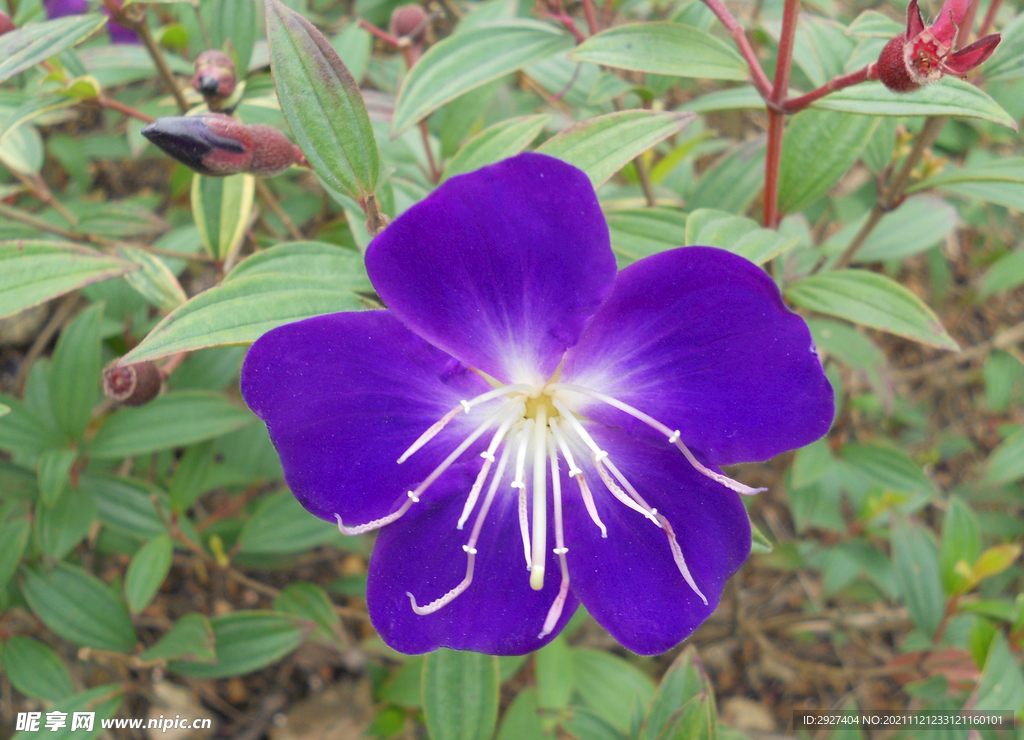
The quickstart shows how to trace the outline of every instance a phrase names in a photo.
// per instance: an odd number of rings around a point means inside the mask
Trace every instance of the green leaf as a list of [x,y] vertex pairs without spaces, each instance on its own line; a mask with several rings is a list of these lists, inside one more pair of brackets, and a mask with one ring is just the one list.
[[98,399],[100,380],[100,349],[104,304],[100,302],[92,305],[77,316],[62,332],[53,354],[49,376],[50,391],[54,413],[62,430],[70,437],[80,439],[91,418],[92,411]]
[[62,448],[68,443],[63,434],[53,428],[48,414],[41,414],[26,404],[12,397],[0,395],[0,400],[11,410],[0,418],[0,448],[24,457],[29,462],[34,462],[48,450]]
[[977,87],[948,75],[938,82],[908,93],[895,93],[889,90],[880,82],[869,82],[848,87],[828,95],[813,104],[816,108],[875,116],[947,116],[980,118],[1017,130],[1017,125],[1013,117],[989,96]]
[[495,124],[485,129],[464,143],[448,163],[441,179],[442,182],[450,177],[472,171],[515,155],[524,150],[540,133],[550,119],[550,115],[541,114],[508,119]]
[[751,554],[767,554],[773,552],[775,546],[770,539],[750,520],[751,534]]
[[264,250],[241,263],[222,284],[199,294],[164,318],[137,347],[122,358],[122,362],[136,362],[153,359],[183,351],[221,345],[251,343],[271,329],[309,317],[364,308],[353,291],[369,289],[369,285],[361,258],[354,251],[315,242],[297,242]]
[[278,661],[299,646],[306,632],[294,617],[270,611],[251,610],[235,612],[210,620],[214,636],[216,659],[214,663],[192,661],[170,662],[167,670],[186,676],[197,678],[219,678],[250,673]]
[[955,572],[956,564],[963,559],[968,565],[973,565],[980,552],[980,535],[977,517],[967,504],[957,496],[950,496],[943,521],[940,554],[940,566],[944,590],[949,595],[963,593],[963,589],[967,584],[967,579]]
[[818,350],[859,372],[865,377],[872,390],[885,405],[892,406],[893,392],[890,374],[885,354],[867,337],[854,327],[841,322],[819,318],[809,318],[807,322]]
[[21,240],[14,242],[0,242],[0,270],[5,275],[0,291],[0,318],[19,312],[86,285],[110,279],[138,269],[136,265],[110,256],[101,252],[72,244],[34,240]]
[[29,98],[24,104],[9,115],[0,127],[0,142],[4,141],[4,139],[22,124],[31,121],[44,114],[77,104],[80,101],[66,95],[49,95],[51,96]]
[[101,14],[73,15],[45,22],[23,26],[7,33],[0,37],[0,82],[5,81],[36,64],[56,55],[80,42],[100,28],[106,23],[106,18]]
[[712,689],[705,670],[699,659],[696,649],[691,645],[686,648],[673,662],[663,677],[644,719],[639,740],[659,740],[665,737],[676,737],[678,733],[666,735],[665,731],[677,721],[677,717],[688,702],[703,694],[710,703],[710,715],[714,719],[714,701]]
[[498,665],[495,657],[470,652],[454,651],[443,648],[424,657],[422,683],[423,707],[426,724],[431,740],[491,740],[497,724],[499,697]]
[[765,103],[757,89],[749,85],[717,90],[692,99],[683,105],[681,109],[699,113],[705,113],[726,110],[756,110],[766,108]]
[[745,81],[750,71],[743,59],[732,47],[704,30],[673,22],[627,23],[610,28],[591,37],[575,48],[570,54],[571,60],[630,70],[674,76]]
[[901,450],[880,445],[868,444],[847,444],[841,448],[840,454],[845,463],[866,476],[873,482],[886,490],[914,494],[928,498],[935,496],[934,487],[919,465],[915,463]]
[[[853,257],[855,264],[902,258],[923,252],[940,243],[955,230],[959,222],[959,215],[956,208],[943,199],[932,195],[910,197],[896,210],[884,215]],[[849,224],[827,241],[827,251],[834,253],[846,248],[869,217],[866,213],[862,218]]]
[[422,695],[421,690],[424,656],[411,656],[381,687],[377,694],[379,699],[406,709],[420,709],[422,705]]
[[225,263],[230,264],[241,245],[248,227],[254,200],[255,178],[250,174],[242,173],[226,177],[209,177],[197,173],[192,176],[191,202],[194,219],[204,246],[210,255]]
[[748,218],[713,209],[697,209],[688,216],[686,223],[686,244],[718,247],[732,252],[746,258],[756,264],[762,264],[796,245],[798,241],[774,230],[761,228],[757,222]]
[[398,136],[437,109],[462,94],[534,63],[544,60],[572,47],[573,43],[571,36],[548,24],[526,19],[515,19],[483,23],[451,36],[434,45],[421,57],[405,79],[399,92],[391,127],[392,136]]
[[290,492],[285,491],[267,496],[261,500],[253,517],[245,524],[237,541],[238,550],[243,553],[282,554],[305,551],[340,536],[336,525],[319,519],[305,510]]
[[612,248],[621,265],[628,264],[653,254],[686,245],[686,214],[676,209],[659,208],[619,210],[605,212],[605,216],[609,229]]
[[621,732],[629,731],[631,711],[635,701],[646,707],[651,701],[655,692],[654,683],[647,675],[626,661],[607,652],[586,648],[578,648],[573,651],[576,667],[576,689],[586,707]]
[[745,213],[762,188],[765,176],[764,166],[766,147],[764,140],[755,139],[735,146],[704,171],[692,192],[687,204],[690,209],[713,208],[739,215]]
[[40,497],[44,505],[48,508],[52,508],[65,489],[69,478],[70,471],[77,457],[77,451],[72,449],[59,448],[47,450],[40,455],[37,467]]
[[546,710],[561,710],[567,706],[575,688],[575,664],[572,653],[564,637],[560,635],[535,653],[535,676],[537,684],[537,701],[539,706]]
[[1019,14],[1001,29],[1002,41],[990,59],[981,68],[981,72],[986,82],[994,82],[1004,80],[1013,80],[1024,76],[1024,14]]
[[314,634],[318,639],[329,643],[337,641],[343,630],[338,613],[335,611],[333,603],[323,589],[313,583],[293,583],[288,586],[274,599],[273,606],[276,611],[292,615],[314,623],[317,628]]
[[60,563],[50,572],[29,570],[21,586],[22,594],[34,613],[47,627],[60,636],[81,646],[124,653],[130,652],[137,642],[133,627],[123,603],[116,598],[105,584],[76,566]]
[[819,481],[831,470],[835,463],[827,440],[823,438],[800,449],[795,454],[791,470],[791,485],[796,488],[803,488]]
[[[98,686],[58,702],[49,707],[48,711],[64,713],[67,718],[66,726],[55,731],[47,731],[47,740],[90,740],[103,731],[103,722],[113,717],[119,709],[125,688],[115,683]],[[93,712],[93,729],[88,731],[83,729],[72,730],[73,717],[76,712]],[[38,731],[23,731],[13,736],[12,740],[37,740],[40,734]],[[41,729],[45,729],[45,724],[41,724]]]
[[982,369],[982,376],[985,386],[985,403],[992,410],[998,413],[1003,413],[1008,409],[1024,383],[1024,364],[1010,353],[998,350],[994,350],[985,358]]
[[331,186],[359,200],[374,192],[379,172],[378,150],[365,105],[356,82],[328,41],[304,18],[276,0],[267,0],[267,30],[273,74],[282,112],[312,168]]
[[622,740],[623,732],[609,722],[595,711],[585,706],[574,705],[569,708],[567,716],[561,718],[560,728],[577,740]]
[[898,518],[891,530],[890,548],[892,552],[897,584],[914,625],[929,637],[933,635],[941,622],[945,609],[945,602],[940,574],[938,551],[929,533],[919,523]]
[[545,142],[535,151],[562,159],[586,172],[596,189],[630,161],[663,140],[682,130],[694,120],[695,114],[684,112],[661,113],[645,110],[627,110],[596,117],[569,127]]
[[874,132],[880,119],[876,117],[854,116],[828,111],[809,109],[797,114],[786,127],[783,139],[778,198],[780,213],[793,213],[799,211],[827,193],[855,163]]
[[905,25],[895,21],[877,10],[865,10],[852,22],[846,30],[847,36],[890,39],[906,31]]
[[173,558],[173,546],[169,535],[160,535],[149,542],[137,551],[133,557],[127,571],[124,589],[127,604],[131,614],[137,614],[143,611],[152,599],[169,573]]
[[982,482],[992,485],[1000,485],[1016,481],[1024,477],[1024,429],[1007,438],[992,451],[986,463],[987,469]]
[[73,695],[74,691],[66,668],[51,648],[40,641],[25,636],[13,635],[3,646],[3,666],[8,678],[17,690],[26,696],[51,702],[59,701]]
[[144,406],[136,408],[122,408],[110,418],[93,439],[88,450],[93,459],[119,458],[149,453],[163,449],[188,445],[216,437],[254,422],[255,418],[247,409],[217,393],[198,391],[178,391],[165,394]]
[[228,41],[238,57],[234,61],[240,77],[244,79],[251,58],[257,35],[257,16],[255,0],[219,0],[213,4],[209,25],[211,48],[222,49]]
[[544,734],[539,713],[539,708],[536,689],[532,686],[521,689],[517,694],[515,698],[504,713],[496,740],[546,740],[549,736]]
[[1007,253],[994,262],[982,279],[981,297],[986,298],[996,293],[1012,289],[1024,283],[1024,250]]
[[4,590],[16,571],[28,541],[31,529],[28,521],[21,519],[0,525],[0,542],[6,543],[0,550],[0,590]]
[[97,508],[94,498],[86,492],[79,489],[72,489],[65,492],[50,508],[40,507],[36,509],[36,526],[37,540],[43,553],[55,560],[62,559],[89,534],[97,515]]
[[880,274],[863,270],[848,269],[805,277],[790,284],[786,290],[786,297],[798,306],[892,333],[942,349],[959,350],[959,346],[949,335],[931,309],[905,287]]
[[172,513],[179,515],[185,512],[203,492],[203,486],[213,462],[213,442],[209,441],[191,447],[182,455],[171,482],[169,493],[169,500]]
[[965,705],[965,709],[977,711],[993,710],[1012,711],[1019,716],[1021,707],[1024,702],[1024,679],[1019,662],[1012,652],[1006,639],[1000,630],[990,646],[981,679]]
[[[136,539],[148,540],[166,533],[167,528],[154,507],[153,496],[162,503],[162,491],[142,481],[110,475],[83,474],[79,480],[79,488],[85,491],[95,499],[99,516],[104,525]],[[179,522],[184,526],[188,519],[182,518]]]
[[140,266],[139,270],[126,274],[125,279],[139,294],[156,307],[165,311],[171,311],[187,301],[187,297],[176,277],[163,260],[151,253],[122,244],[118,249],[118,254],[127,260]]
[[212,663],[216,660],[214,632],[209,620],[202,613],[194,612],[181,617],[158,642],[140,655],[142,661],[168,660],[178,660],[199,663]]

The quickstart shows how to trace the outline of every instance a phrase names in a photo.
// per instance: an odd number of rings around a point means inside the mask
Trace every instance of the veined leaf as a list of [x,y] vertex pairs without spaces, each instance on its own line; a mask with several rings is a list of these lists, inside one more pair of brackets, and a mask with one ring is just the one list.
[[166,311],[171,311],[186,301],[187,297],[176,277],[163,260],[151,253],[125,245],[117,247],[119,254],[129,261],[139,265],[140,269],[127,274],[125,278],[130,285],[153,305]]
[[688,216],[686,223],[686,244],[719,247],[744,257],[756,264],[762,264],[796,245],[797,240],[774,230],[761,228],[758,223],[748,218],[712,209],[697,209]]
[[549,120],[550,116],[542,114],[504,120],[485,129],[464,143],[449,162],[442,177],[442,182],[452,176],[472,171],[512,156],[524,150],[540,133]]
[[673,76],[746,81],[749,72],[746,63],[732,47],[706,31],[679,23],[663,22],[632,23],[611,28],[592,36],[571,52],[570,59],[619,68]]
[[899,335],[936,347],[958,351],[960,347],[949,335],[931,309],[905,287],[882,275],[864,270],[848,269],[806,277],[789,284],[785,296],[798,306]]
[[73,15],[37,24],[30,24],[9,32],[0,37],[0,83],[46,59],[56,55],[80,42],[100,28],[106,23],[106,17],[98,13],[93,14]]
[[497,723],[499,691],[498,664],[496,657],[465,651],[454,651],[443,648],[424,657],[422,686],[424,715],[430,736],[433,740],[489,740],[493,735]]
[[694,120],[695,114],[687,112],[654,112],[646,110],[627,110],[596,117],[574,125],[554,136],[538,148],[537,152],[560,158],[586,172],[595,188],[599,187],[628,162],[670,136],[682,130]]
[[881,38],[890,39],[906,31],[905,24],[898,23],[877,10],[865,10],[852,22],[846,30],[846,35],[850,36],[870,38]]
[[291,616],[269,611],[252,611],[235,612],[210,620],[215,642],[216,661],[212,662],[173,662],[168,665],[168,669],[173,672],[198,678],[217,678],[253,672],[280,659],[299,646],[304,636],[305,631],[298,620]]
[[451,36],[431,47],[415,65],[404,81],[397,100],[392,125],[392,136],[397,136],[452,99],[481,85],[566,50],[572,46],[572,37],[549,24],[525,19],[517,19],[483,23]]
[[251,174],[242,173],[226,177],[209,177],[197,173],[192,176],[191,200],[194,219],[204,245],[211,256],[228,263],[240,247],[245,234],[254,201],[255,179]]

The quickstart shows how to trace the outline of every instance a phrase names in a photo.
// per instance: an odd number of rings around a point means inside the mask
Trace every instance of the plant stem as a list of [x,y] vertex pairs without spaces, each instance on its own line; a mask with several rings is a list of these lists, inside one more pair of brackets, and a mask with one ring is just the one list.
[[128,116],[147,123],[151,123],[156,120],[152,117],[140,111],[117,100],[101,94],[95,101],[102,107],[117,111]]
[[425,119],[419,122],[419,126],[421,133],[424,147],[430,171],[430,176],[433,183],[439,183],[442,174],[437,164],[431,147],[430,138],[427,122]]
[[778,185],[784,128],[784,115],[782,105],[788,93],[796,30],[799,14],[799,0],[785,0],[782,27],[779,45],[774,82],[768,102],[768,135],[766,161],[763,218],[764,227],[776,228],[779,220],[778,203]]
[[540,14],[550,18],[559,22],[572,34],[577,44],[583,43],[587,38],[577,26],[571,17],[563,13],[554,13],[543,10]]
[[633,160],[640,185],[645,197],[648,207],[656,207],[656,197],[651,183],[647,166],[642,154]]
[[271,208],[284,225],[292,238],[297,241],[301,241],[305,238],[294,222],[283,209],[277,199],[269,188],[260,178],[256,178],[255,182],[257,192],[262,200]]
[[750,69],[753,84],[763,98],[768,99],[772,92],[772,86],[745,34],[745,30],[724,4],[721,0],[702,0],[729,32]]
[[913,149],[906,158],[901,168],[876,201],[869,215],[868,219],[846,249],[835,263],[832,269],[841,269],[851,263],[856,253],[866,240],[883,216],[898,204],[909,181],[912,173],[927,149],[932,145],[948,119],[947,117],[932,117],[927,119],[916,139]]
[[141,21],[133,29],[142,40],[154,62],[160,77],[175,99],[179,109],[182,114],[186,113],[190,107],[181,90],[178,86],[161,50],[154,40],[144,16]]
[[362,19],[357,22],[362,28],[383,41],[397,48],[402,46],[400,39],[394,36]]
[[31,191],[32,195],[45,204],[51,207],[73,226],[78,224],[78,218],[67,209],[52,193],[44,181],[38,175],[28,176],[16,170],[11,170],[16,177]]
[[987,13],[978,31],[978,38],[982,37],[986,35],[992,27],[994,22],[995,17],[998,12],[1001,5],[1001,0],[991,0]]
[[814,102],[832,92],[860,83],[877,79],[877,64],[873,61],[860,70],[836,77],[830,80],[824,85],[810,92],[795,98],[787,98],[782,104],[783,111],[788,114],[795,113],[807,108]]
[[593,0],[582,0],[582,4],[589,31],[591,35],[597,34],[600,29],[598,22],[596,11]]

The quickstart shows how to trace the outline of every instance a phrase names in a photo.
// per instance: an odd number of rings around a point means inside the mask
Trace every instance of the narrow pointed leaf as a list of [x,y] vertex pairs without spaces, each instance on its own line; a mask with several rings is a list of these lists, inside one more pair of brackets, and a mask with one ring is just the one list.
[[786,290],[786,297],[798,306],[906,337],[942,349],[959,350],[959,346],[949,335],[931,309],[905,287],[882,275],[864,270],[841,270],[803,278],[790,284]]
[[74,693],[70,678],[63,664],[51,648],[38,640],[15,634],[3,646],[3,666],[7,677],[17,690],[26,696],[52,702],[67,698]]
[[147,662],[161,659],[211,663],[216,660],[213,628],[206,616],[195,612],[185,615],[154,645],[141,654],[140,658]]
[[499,695],[498,663],[495,657],[469,652],[455,651],[442,648],[424,658],[422,682],[423,708],[428,731],[432,740],[490,740],[494,733],[497,722]]
[[425,53],[405,79],[399,94],[392,123],[392,135],[397,136],[451,100],[462,94],[524,67],[548,58],[571,47],[572,37],[549,24],[525,19],[516,19],[484,23],[449,37],[433,46]]
[[151,253],[125,245],[118,248],[119,254],[129,261],[139,265],[140,269],[125,276],[128,283],[149,302],[155,306],[166,311],[171,311],[186,301],[187,297],[176,277],[163,260]]
[[669,22],[651,22],[647,23],[632,23],[608,29],[588,39],[571,52],[569,59],[623,69],[674,76],[742,81],[747,79],[749,71],[742,57],[730,46],[706,31],[679,23]]
[[545,142],[537,151],[563,160],[586,172],[595,188],[602,184],[634,158],[689,125],[697,115],[689,112],[656,112],[645,110],[627,110],[593,118],[570,127]]
[[42,61],[56,55],[80,42],[107,23],[103,14],[96,14],[74,15],[22,27],[9,32],[0,37],[0,83]]
[[312,168],[333,187],[359,200],[374,191],[378,176],[378,150],[364,102],[357,84],[328,40],[306,20],[277,0],[266,0],[267,31],[273,75],[282,112]]
[[193,175],[191,198],[193,215],[205,248],[215,258],[225,261],[240,248],[254,203],[255,180],[252,175],[241,173],[227,177],[209,177],[198,174]]
[[520,153],[540,134],[546,124],[550,120],[550,116],[541,114],[505,120],[488,127],[464,143],[449,162],[443,174],[442,181],[456,175],[472,171]]
[[175,662],[169,664],[168,669],[173,672],[197,678],[216,678],[249,673],[276,662],[299,646],[306,631],[293,616],[269,611],[253,611],[235,612],[210,620],[215,640],[216,661],[212,663],[204,662]]
[[164,534],[154,538],[135,553],[127,571],[125,583],[125,596],[130,612],[135,615],[144,610],[152,599],[169,572],[173,557],[173,546],[169,535]]
[[49,376],[50,392],[54,414],[62,431],[72,438],[80,438],[89,422],[100,391],[101,340],[104,302],[93,304],[79,314],[62,332],[53,355]]

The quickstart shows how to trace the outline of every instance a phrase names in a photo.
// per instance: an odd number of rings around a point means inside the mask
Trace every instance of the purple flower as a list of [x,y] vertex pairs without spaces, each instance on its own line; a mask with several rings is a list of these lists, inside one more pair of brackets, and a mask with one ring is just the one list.
[[353,534],[381,528],[369,567],[367,597],[372,623],[387,643],[403,653],[423,653],[441,646],[497,654],[521,654],[542,646],[563,628],[580,602],[621,644],[641,654],[662,653],[686,637],[714,610],[726,582],[750,553],[750,526],[738,493],[754,491],[721,475],[716,466],[762,459],[807,444],[828,431],[834,400],[804,321],[784,306],[774,282],[751,262],[719,249],[691,246],[651,256],[617,273],[607,228],[590,181],[579,169],[543,155],[525,154],[450,180],[376,237],[365,255],[369,277],[390,310],[328,315],[277,328],[254,343],[242,370],[242,392],[249,406],[266,422],[294,494],[309,511]]
[[[86,13],[89,9],[89,0],[43,0],[47,15],[50,20],[66,16]],[[117,44],[139,43],[138,37],[133,31],[112,21],[108,21],[107,27],[112,43]],[[109,17],[110,13],[108,9],[104,7],[103,12]]]

